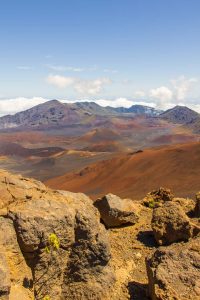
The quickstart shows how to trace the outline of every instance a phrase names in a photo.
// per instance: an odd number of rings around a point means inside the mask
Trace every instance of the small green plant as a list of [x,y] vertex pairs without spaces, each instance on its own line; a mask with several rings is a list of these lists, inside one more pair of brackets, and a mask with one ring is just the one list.
[[148,204],[149,209],[150,208],[154,208],[156,204],[154,200],[155,199],[151,199]]
[[[55,233],[51,233],[48,238],[48,243],[46,247],[45,246],[44,251],[48,254],[50,254],[49,259],[49,266],[52,258],[53,252],[54,251],[58,251],[60,247],[60,241],[56,234]],[[50,296],[48,295],[47,295],[41,300],[51,300]]]
[[44,300],[51,300],[50,296],[46,295],[43,299]]
[[53,247],[55,250],[58,250],[60,246],[60,242],[56,234],[52,233],[53,234],[50,234],[49,238],[49,242]]
[[48,246],[44,247],[46,248],[44,249],[47,254],[48,254],[52,251],[50,250],[55,250],[57,251],[60,247],[60,241],[56,234],[52,233],[49,235],[48,242]]
[[143,200],[145,201],[143,202],[145,206],[153,209],[153,208],[157,206],[158,202],[156,201],[157,200],[151,197],[147,197]]

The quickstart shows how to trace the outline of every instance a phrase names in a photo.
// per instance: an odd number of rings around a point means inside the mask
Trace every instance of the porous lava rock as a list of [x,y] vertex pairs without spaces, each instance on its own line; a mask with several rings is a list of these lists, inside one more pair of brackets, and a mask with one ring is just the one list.
[[187,243],[179,243],[166,247],[161,247],[156,250],[153,255],[146,259],[146,264],[149,283],[149,293],[152,300],[199,300],[200,298],[200,237],[192,239]]
[[101,218],[106,226],[109,227],[115,227],[120,226],[126,224],[135,224],[138,220],[139,213],[141,210],[141,205],[138,203],[136,203],[130,199],[122,199],[119,197],[110,193],[101,198],[94,202],[95,207],[99,210]]
[[0,252],[0,299],[3,300],[9,300],[9,296],[11,287],[10,277],[9,275],[9,271],[5,255],[3,254],[5,253]]
[[193,199],[187,198],[183,198],[175,197],[174,199],[173,197],[173,202],[175,202],[180,205],[186,214],[191,214],[193,212],[195,205],[195,201]]
[[186,241],[192,236],[193,230],[192,226],[188,217],[184,211],[178,203],[172,202],[166,202],[160,207],[154,208],[153,213],[152,220],[151,224],[154,236],[156,240],[159,245],[168,245],[172,243],[182,241]]
[[196,203],[194,211],[195,216],[199,218],[200,216],[200,193],[199,191],[196,195]]
[[[8,218],[0,217],[0,244],[1,262],[0,264],[2,268],[4,265],[4,270],[6,265],[6,271],[1,271],[0,272],[0,277],[3,275],[7,283],[7,288],[6,292],[9,300],[14,300],[18,299],[23,300],[32,300],[34,296],[32,288],[33,282],[32,272],[30,268],[26,263],[26,261],[23,255],[17,240],[15,229],[12,221]],[[2,290],[2,283],[0,279],[0,290]],[[2,258],[4,259],[2,264]]]
[[[0,226],[6,230],[1,230],[0,241],[0,253],[3,248],[3,256],[0,257],[3,262],[1,265],[2,270],[1,274],[5,274],[0,280],[0,289],[9,300],[20,299],[24,300],[33,299],[33,294],[36,300],[43,299],[46,295],[55,300],[69,299],[94,299],[98,300],[103,299],[111,299],[111,291],[115,278],[110,263],[111,254],[108,234],[105,228],[100,222],[100,217],[98,211],[93,205],[92,201],[86,195],[60,191],[55,191],[47,188],[42,183],[3,171],[0,171],[0,190],[2,191],[0,216]],[[49,237],[53,234],[59,240],[59,248],[49,248]],[[18,298],[12,298],[12,291],[18,292]]]
[[157,190],[154,190],[148,193],[144,199],[143,200],[144,205],[149,207],[152,208],[161,206],[164,202],[168,201],[172,201],[174,197],[174,196],[171,191],[172,190],[165,188],[161,187]]

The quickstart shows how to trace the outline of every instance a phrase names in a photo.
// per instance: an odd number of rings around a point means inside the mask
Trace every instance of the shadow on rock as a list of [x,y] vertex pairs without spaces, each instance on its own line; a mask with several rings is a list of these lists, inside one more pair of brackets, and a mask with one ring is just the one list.
[[141,243],[150,248],[153,248],[157,246],[156,242],[154,238],[153,231],[140,231],[137,236],[137,241],[138,239]]
[[129,282],[128,287],[129,292],[130,296],[130,299],[133,300],[149,300],[150,298],[149,299],[147,295],[147,291],[148,285],[146,284],[141,283],[133,281],[131,282]]

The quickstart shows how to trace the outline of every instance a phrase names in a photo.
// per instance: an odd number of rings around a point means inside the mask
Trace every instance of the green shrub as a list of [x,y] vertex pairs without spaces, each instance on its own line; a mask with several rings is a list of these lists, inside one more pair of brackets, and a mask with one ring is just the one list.
[[45,250],[45,252],[49,254],[52,251],[50,250],[55,250],[57,251],[60,247],[60,241],[56,234],[52,233],[49,235],[48,242],[48,246],[46,246],[44,250]]
[[157,203],[153,200],[155,199],[151,199],[148,203],[148,207],[151,208],[155,208],[156,204]]
[[51,300],[50,296],[46,295],[43,299],[44,300]]

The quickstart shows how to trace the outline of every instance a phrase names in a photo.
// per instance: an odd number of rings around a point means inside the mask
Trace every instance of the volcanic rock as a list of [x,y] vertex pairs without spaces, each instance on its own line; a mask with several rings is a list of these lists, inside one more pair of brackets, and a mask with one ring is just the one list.
[[[27,265],[24,257],[21,251],[17,241],[15,229],[12,220],[6,218],[0,217],[0,229],[1,227],[0,236],[0,249],[1,257],[4,256],[4,260],[7,266],[5,274],[7,278],[10,281],[8,290],[7,291],[9,300],[21,299],[19,300],[33,300],[33,291],[31,290],[33,282],[32,274],[31,270]],[[6,265],[1,263],[1,267],[2,266]],[[4,274],[4,272],[0,272],[0,274]]]
[[194,213],[196,217],[200,217],[200,193],[199,191],[196,195],[196,203],[194,211]]
[[187,214],[191,213],[194,209],[195,205],[195,201],[193,199],[187,198],[181,198],[175,197],[174,199],[173,197],[173,202],[175,202],[180,205],[186,214]]
[[199,119],[199,114],[195,111],[185,106],[176,106],[160,114],[159,117],[170,122],[171,122],[179,124],[192,124],[197,120]]
[[161,187],[157,190],[154,190],[147,194],[143,201],[144,205],[149,207],[151,208],[158,207],[163,203],[166,201],[173,201],[171,200],[175,197],[174,196],[171,192],[170,189],[166,189],[166,188]]
[[152,257],[147,258],[146,261],[147,272],[149,281],[149,293],[152,300],[196,300],[200,299],[200,271],[199,273],[200,265],[200,237],[197,237],[189,242],[185,243],[174,244],[170,246],[166,247],[161,247],[155,251]]
[[4,254],[0,252],[0,299],[3,300],[9,300],[9,296],[11,285],[9,274],[9,271],[6,259]]
[[99,210],[101,218],[106,226],[109,227],[113,227],[120,226],[124,224],[135,224],[138,220],[138,215],[141,209],[141,205],[133,202],[132,200],[128,199],[122,199],[119,197],[115,195],[111,194],[108,194],[103,197],[99,199],[94,203],[95,207]]
[[[50,190],[40,183],[31,179],[25,179],[19,176],[12,175],[4,171],[0,171],[0,189],[3,193],[2,201],[1,203],[3,208],[0,212],[3,212],[0,221],[1,228],[5,228],[5,232],[1,231],[0,246],[0,250],[4,249],[3,253],[8,265],[3,264],[5,276],[1,280],[0,285],[0,289],[4,289],[9,296],[8,300],[21,299],[32,299],[34,294],[34,299],[38,300],[48,296],[52,299],[56,300],[65,299],[110,299],[110,291],[115,280],[112,270],[109,263],[111,256],[108,235],[104,227],[100,222],[100,217],[97,209],[93,206],[92,202],[87,196],[66,192]],[[52,235],[58,240],[58,244],[57,248],[51,248],[49,242]],[[12,290],[18,291],[18,298],[12,298]],[[6,207],[7,213],[4,212]]]
[[192,235],[192,226],[189,219],[180,205],[174,202],[166,202],[160,207],[154,209],[153,212],[152,223],[151,223],[155,239],[159,245],[168,245],[175,242],[183,241],[187,241]]

